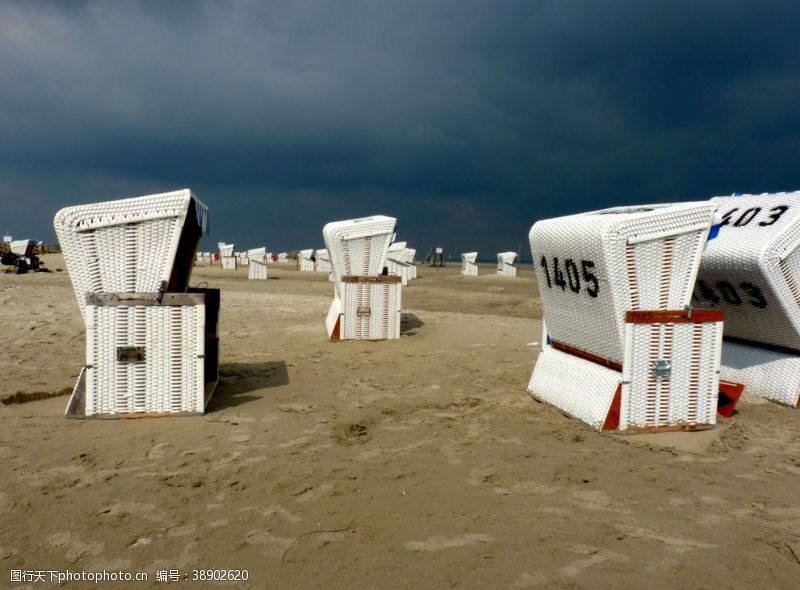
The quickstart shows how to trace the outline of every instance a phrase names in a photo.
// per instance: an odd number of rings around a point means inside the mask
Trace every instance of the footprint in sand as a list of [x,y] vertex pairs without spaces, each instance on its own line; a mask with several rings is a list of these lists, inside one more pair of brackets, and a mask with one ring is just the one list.
[[163,522],[167,516],[165,512],[152,504],[137,503],[131,502],[122,502],[106,507],[100,510],[97,514],[101,516],[119,517],[134,516],[140,517],[155,522]]
[[0,513],[12,511],[14,507],[14,503],[8,495],[0,493]]
[[233,435],[229,438],[230,441],[236,443],[244,443],[249,441],[252,437],[248,434],[244,432],[240,432]]
[[147,456],[148,459],[159,459],[164,457],[167,453],[169,448],[172,446],[171,443],[157,443],[148,451]]
[[280,405],[278,409],[282,412],[290,413],[294,413],[307,414],[316,412],[317,410],[316,406],[312,404],[295,403],[286,404]]
[[563,576],[572,577],[595,565],[611,560],[620,563],[626,563],[630,561],[626,555],[601,548],[578,546],[571,549],[574,552],[589,555],[585,558],[576,560],[565,566],[559,569],[559,573]]
[[529,588],[546,584],[550,581],[548,577],[538,572],[534,574],[524,573],[514,582],[513,587],[518,588]]
[[69,531],[64,531],[52,535],[47,539],[47,543],[50,548],[56,550],[65,550],[64,556],[67,562],[72,564],[76,562],[82,557],[86,555],[91,555],[95,556],[100,554],[104,548],[104,544],[99,542],[85,541],[76,534]]
[[333,489],[333,484],[322,484],[318,486],[313,486],[304,489],[297,493],[295,501],[297,503],[304,503],[315,500],[323,496]]
[[293,539],[274,536],[267,531],[259,530],[249,531],[245,536],[245,540],[247,544],[257,546],[264,546],[264,554],[270,557],[277,558],[282,558],[285,551],[293,544]]
[[429,552],[442,550],[455,547],[471,546],[493,542],[493,537],[483,534],[466,534],[461,536],[453,537],[433,536],[421,541],[410,541],[404,544],[404,548],[411,551],[425,551]]

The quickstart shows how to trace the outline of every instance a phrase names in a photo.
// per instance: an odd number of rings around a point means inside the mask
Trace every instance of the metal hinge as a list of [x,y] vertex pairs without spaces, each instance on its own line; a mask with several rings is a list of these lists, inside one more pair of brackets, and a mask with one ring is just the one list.
[[669,380],[671,377],[672,366],[671,361],[663,360],[656,360],[651,365],[651,373],[654,378],[659,379],[665,379]]
[[145,346],[122,346],[117,348],[117,362],[128,363],[141,362],[145,361]]

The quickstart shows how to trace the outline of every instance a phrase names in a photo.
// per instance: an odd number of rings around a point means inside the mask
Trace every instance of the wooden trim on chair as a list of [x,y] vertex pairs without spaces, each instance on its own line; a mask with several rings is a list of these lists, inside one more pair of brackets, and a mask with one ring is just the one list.
[[560,351],[612,369],[621,372],[622,370],[622,365],[617,362],[571,346],[551,339],[550,345],[555,349]]
[[721,322],[724,318],[724,312],[721,310],[713,310],[697,309],[695,310],[665,310],[627,311],[626,316],[626,323],[639,324],[674,323],[698,323]]
[[402,282],[402,277],[398,276],[383,275],[379,276],[343,276],[341,281],[345,283],[354,283],[377,284],[394,284]]

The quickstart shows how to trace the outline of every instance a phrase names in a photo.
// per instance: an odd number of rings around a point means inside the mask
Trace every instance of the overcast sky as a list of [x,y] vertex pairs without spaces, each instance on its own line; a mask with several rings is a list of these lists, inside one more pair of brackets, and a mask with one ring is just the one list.
[[321,227],[328,221],[378,213],[398,216],[399,235],[423,252],[439,244],[451,255],[478,249],[482,258],[523,245],[534,220],[611,205],[704,199],[720,194],[800,189],[800,4],[792,1],[555,1],[357,1],[325,2],[293,0],[285,2],[0,2],[0,232],[53,241],[52,216],[61,206],[189,187],[211,208],[211,231],[206,247],[226,239],[242,249],[264,245],[276,251],[322,246]]

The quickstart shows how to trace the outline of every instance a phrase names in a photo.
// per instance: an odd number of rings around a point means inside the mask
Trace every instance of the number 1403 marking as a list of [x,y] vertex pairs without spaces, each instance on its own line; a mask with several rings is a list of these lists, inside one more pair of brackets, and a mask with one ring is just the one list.
[[560,287],[564,292],[569,286],[569,290],[575,293],[580,293],[583,279],[583,288],[593,299],[599,296],[599,282],[593,271],[595,263],[589,260],[580,260],[580,272],[576,262],[570,258],[563,261],[564,271],[561,270],[558,257],[552,257],[552,278],[546,255],[540,258],[540,265],[546,276],[548,288]]

